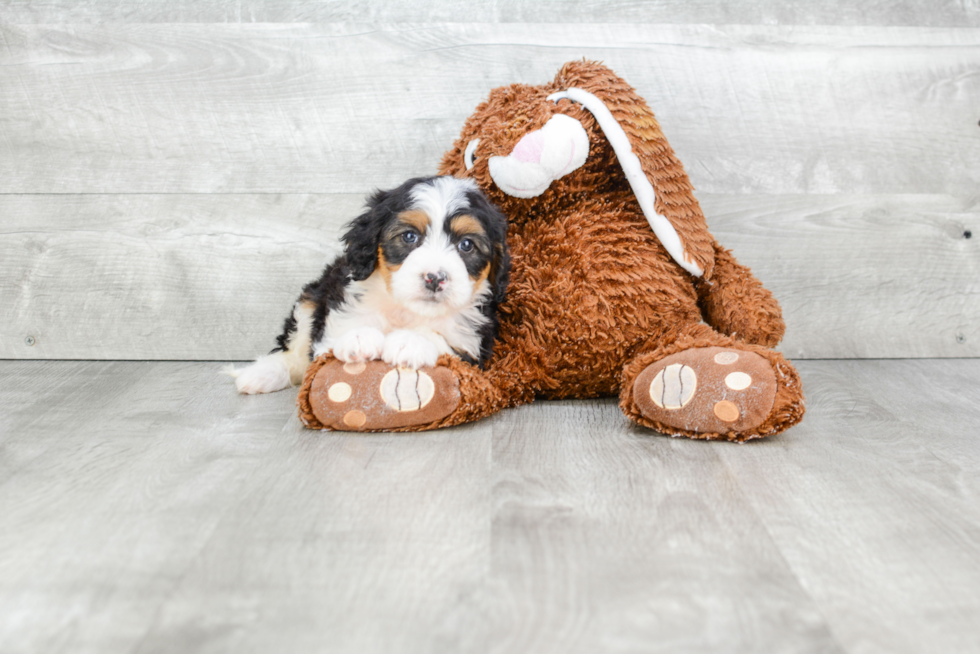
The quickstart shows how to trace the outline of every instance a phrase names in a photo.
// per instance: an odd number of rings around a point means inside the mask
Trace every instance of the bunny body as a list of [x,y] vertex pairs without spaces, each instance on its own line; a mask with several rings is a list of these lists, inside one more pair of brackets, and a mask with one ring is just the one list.
[[[539,398],[582,398],[617,394],[626,417],[664,433],[695,438],[747,440],[779,432],[801,420],[805,407],[798,375],[789,362],[772,349],[786,330],[778,304],[769,291],[711,236],[687,176],[649,108],[630,86],[602,64],[584,61],[565,64],[552,83],[536,86],[518,84],[495,89],[467,120],[459,138],[443,158],[439,173],[471,178],[509,219],[508,237],[512,266],[507,295],[500,307],[500,330],[493,357],[482,371],[445,358],[439,365],[452,371],[458,387],[447,389],[451,411],[422,425],[377,424],[382,429],[423,429],[464,422]],[[308,392],[300,397],[301,413],[310,425],[339,428],[314,417]]]

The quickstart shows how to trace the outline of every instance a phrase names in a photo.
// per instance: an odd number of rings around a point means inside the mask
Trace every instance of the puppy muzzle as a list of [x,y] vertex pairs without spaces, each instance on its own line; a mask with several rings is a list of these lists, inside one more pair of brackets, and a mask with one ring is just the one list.
[[441,270],[437,272],[428,272],[423,275],[423,286],[429,291],[433,293],[438,293],[446,286],[448,278],[448,274],[444,271]]

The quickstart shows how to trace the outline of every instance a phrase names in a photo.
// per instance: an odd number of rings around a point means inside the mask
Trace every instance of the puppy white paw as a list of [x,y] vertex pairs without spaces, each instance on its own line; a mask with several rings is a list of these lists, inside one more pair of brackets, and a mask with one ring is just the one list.
[[380,359],[385,343],[385,335],[379,329],[367,327],[360,327],[349,331],[337,338],[333,339],[332,346],[333,355],[338,359],[344,362],[356,362]]
[[439,355],[438,349],[434,343],[417,333],[409,330],[396,330],[385,337],[382,359],[389,365],[416,369],[434,366]]
[[234,377],[237,390],[242,394],[257,394],[275,392],[291,386],[290,371],[282,356],[277,353],[260,358],[254,363],[244,369],[225,369],[226,373]]

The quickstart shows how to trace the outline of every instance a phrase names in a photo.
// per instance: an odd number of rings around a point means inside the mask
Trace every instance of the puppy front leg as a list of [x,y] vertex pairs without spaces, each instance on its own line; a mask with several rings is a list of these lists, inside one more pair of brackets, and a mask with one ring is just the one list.
[[[440,354],[451,352],[444,338],[435,333],[425,334],[410,330],[396,330],[387,335],[385,339],[382,359],[392,366],[416,369],[435,366],[437,360]],[[442,347],[438,345],[441,340]]]
[[314,351],[314,357],[331,350],[334,357],[345,362],[357,362],[374,360],[382,358],[382,352],[385,345],[385,335],[381,330],[374,327],[356,327],[349,330],[337,337],[327,338],[318,343]]

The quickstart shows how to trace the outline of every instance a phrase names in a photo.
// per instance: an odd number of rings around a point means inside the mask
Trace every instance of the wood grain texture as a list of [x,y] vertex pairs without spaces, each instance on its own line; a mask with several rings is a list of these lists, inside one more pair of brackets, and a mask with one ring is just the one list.
[[721,0],[651,0],[486,0],[479,2],[456,0],[422,3],[406,0],[290,0],[238,0],[234,2],[218,2],[214,0],[65,0],[40,2],[36,0],[6,0],[0,4],[9,21],[24,23],[102,22],[229,23],[269,22],[468,22],[510,23],[515,22],[564,23],[685,23],[910,26],[980,27],[980,11],[975,3],[950,0],[889,2],[881,0],[855,3],[838,0],[784,1],[768,0],[734,3]]
[[656,113],[698,190],[713,193],[943,193],[973,197],[979,165],[980,29],[602,24],[322,24],[199,25],[192,24],[20,25],[3,23],[0,36],[0,193],[363,192],[433,170],[466,118],[492,87],[515,82],[540,83],[551,79],[562,62],[583,57],[603,60],[638,88]]
[[[11,319],[0,322],[0,357],[19,358],[160,359],[241,359],[269,352],[286,316],[304,284],[315,278],[339,249],[337,230],[362,209],[363,196],[199,195],[43,196],[0,196],[0,213],[6,217],[0,232],[0,297]],[[34,346],[24,343],[30,335]]]
[[670,439],[628,424],[613,401],[541,402],[463,427],[411,435],[345,435],[305,431],[295,417],[292,392],[240,398],[214,363],[0,361],[0,638],[5,653],[304,652],[753,652],[967,652],[975,650],[980,602],[980,443],[975,437],[980,411],[980,360],[802,361],[799,366],[808,395],[808,418],[783,435],[745,445]]
[[739,480],[729,474],[716,449],[691,447],[691,442],[660,438],[627,422],[613,402],[543,402],[501,414],[494,424],[494,507],[491,578],[499,588],[493,599],[499,604],[493,652],[536,652],[545,653],[721,651],[730,652],[842,652],[820,611],[793,574],[743,497]]
[[980,647],[980,635],[975,626],[963,631],[959,625],[980,623],[980,483],[980,441],[976,438],[980,401],[980,362],[974,361],[839,362],[804,365],[804,383],[808,391],[808,417],[793,436],[809,440],[805,449],[783,439],[759,448],[719,453],[735,477],[742,480],[745,496],[832,628],[834,635],[847,651],[879,652],[924,651],[971,652]]
[[[0,633],[4,652],[307,651],[356,651],[418,651],[405,646],[426,641],[451,613],[460,593],[482,579],[488,563],[491,423],[418,436],[384,435],[352,439],[304,430],[295,418],[295,392],[250,398],[238,395],[218,364],[53,362],[44,365],[0,362],[0,443],[6,459],[18,462],[0,480]],[[21,387],[60,387],[60,392],[30,396]],[[300,641],[282,650],[275,643],[291,635]],[[351,619],[382,628],[350,629]],[[202,622],[201,604],[211,606]]]
[[0,412],[4,421],[0,436],[4,457],[19,464],[0,478],[0,511],[4,515],[0,538],[0,636],[5,652],[70,652],[133,651],[163,602],[200,551],[291,415],[286,398],[273,397],[238,406],[228,402],[227,388],[217,383],[216,364],[77,363],[19,364],[0,365]]
[[[492,424],[483,423],[420,435],[383,434],[358,438],[302,430],[296,421],[296,431],[281,441],[276,452],[242,490],[240,506],[227,513],[197,561],[161,611],[138,650],[141,654],[172,652],[176,641],[187,651],[203,646],[214,651],[243,652],[297,651],[368,652],[468,651],[476,644],[475,634],[459,630],[456,621],[460,600],[484,587],[490,556],[490,475]],[[202,630],[199,606],[216,606]],[[244,613],[238,609],[243,601],[249,606]]]
[[[338,233],[362,209],[363,196],[351,195],[0,195],[0,303],[8,312],[0,325],[0,358],[154,359],[247,359],[272,349],[283,319],[299,292],[339,250]],[[974,202],[943,196],[748,196],[703,194],[702,203],[712,232],[772,290],[781,302],[789,328],[781,349],[792,358],[980,356],[980,237],[965,238],[964,233],[980,234],[980,211]]]

